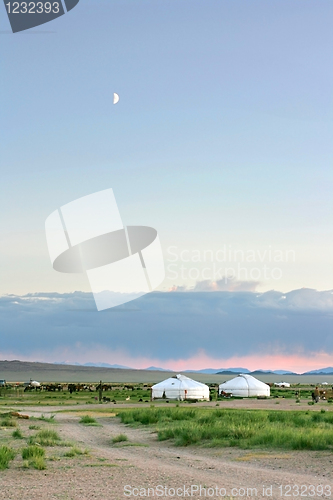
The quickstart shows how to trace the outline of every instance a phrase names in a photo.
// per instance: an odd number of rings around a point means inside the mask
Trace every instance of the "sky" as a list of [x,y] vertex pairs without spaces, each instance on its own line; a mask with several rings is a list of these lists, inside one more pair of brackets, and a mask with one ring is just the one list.
[[[180,309],[185,299],[191,301],[194,312],[201,292],[209,310],[214,305],[218,293],[264,294],[274,291],[284,294],[312,290],[312,294],[332,291],[333,254],[332,249],[332,170],[333,6],[329,0],[250,0],[184,0],[180,1],[82,0],[71,12],[47,24],[25,32],[11,34],[4,6],[0,16],[1,112],[0,175],[0,294],[7,305],[8,295],[17,299],[28,294],[60,294],[66,302],[73,292],[91,293],[86,275],[57,273],[51,268],[43,226],[48,215],[63,204],[97,191],[112,187],[124,224],[156,227],[164,253],[166,276],[158,291],[169,294]],[[167,301],[162,309],[146,312],[156,319],[156,350],[146,355],[134,349],[132,341],[119,347],[125,365],[166,364],[160,332],[199,336],[195,351],[184,351],[168,361],[188,366],[215,363],[214,352],[205,346],[205,339],[180,315],[173,316]],[[306,365],[315,351],[319,362],[332,354],[329,343],[322,351],[302,337],[314,295],[309,294],[292,332],[298,340],[296,348],[272,311],[264,337],[251,325],[251,338],[256,338],[269,365],[269,355],[280,356],[277,368]],[[55,360],[64,359],[68,339],[58,346],[44,339],[32,350],[25,344],[23,323],[9,320],[2,308],[0,356]],[[235,320],[222,328],[211,322],[209,340],[213,345],[216,332],[246,336],[248,307],[237,301],[238,314],[245,322],[237,326]],[[312,333],[327,339],[332,303],[315,313]],[[114,362],[104,324],[97,320],[103,340],[95,360]],[[223,351],[222,344],[219,359],[232,363],[240,358],[258,364],[250,347],[243,352]],[[65,328],[67,316],[50,301],[53,319]],[[24,302],[39,328],[39,300]],[[88,345],[83,324],[72,336]],[[125,333],[131,338],[133,325],[128,321]],[[121,97],[117,106],[112,103],[114,91]],[[85,359],[84,348],[78,359]]]
[[78,363],[100,363],[119,364],[135,368],[144,368],[155,366],[174,370],[240,367],[251,369],[286,369],[300,373],[321,367],[332,366],[333,339],[332,334],[332,317],[333,295],[331,291],[320,292],[308,289],[302,289],[285,294],[274,291],[257,294],[250,292],[154,292],[121,306],[98,312],[90,293],[82,292],[67,294],[43,293],[20,296],[5,296],[0,298],[0,312],[2,320],[2,339],[0,349],[0,359],[17,359],[35,361]]

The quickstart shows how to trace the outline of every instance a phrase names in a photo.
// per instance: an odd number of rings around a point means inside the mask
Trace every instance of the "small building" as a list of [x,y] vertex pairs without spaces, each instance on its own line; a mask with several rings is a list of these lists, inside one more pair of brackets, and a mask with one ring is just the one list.
[[23,386],[26,388],[28,387],[32,388],[30,387],[37,388],[35,387],[40,387],[41,385],[38,381],[30,379],[30,381],[28,382],[24,382]]
[[230,380],[219,385],[219,395],[225,393],[237,397],[254,397],[263,396],[270,397],[270,386],[260,381],[254,377],[248,374],[239,374],[238,376]]
[[276,387],[283,388],[290,388],[290,383],[284,382],[280,382],[278,383],[274,383],[275,388]]
[[205,384],[196,381],[184,375],[179,374],[152,386],[151,391],[151,399],[173,399],[182,401],[183,400],[198,400],[209,401],[209,387]]

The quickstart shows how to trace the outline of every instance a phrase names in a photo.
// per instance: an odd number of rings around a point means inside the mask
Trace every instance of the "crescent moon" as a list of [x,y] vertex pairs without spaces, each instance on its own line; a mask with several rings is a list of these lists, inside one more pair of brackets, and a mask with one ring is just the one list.
[[116,93],[114,93],[113,96],[113,104],[117,104],[119,100],[120,99],[118,94]]

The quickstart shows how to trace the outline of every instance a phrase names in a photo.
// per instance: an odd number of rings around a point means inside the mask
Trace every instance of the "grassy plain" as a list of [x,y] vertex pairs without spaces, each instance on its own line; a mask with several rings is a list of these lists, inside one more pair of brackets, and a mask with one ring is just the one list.
[[122,422],[132,426],[141,425],[154,427],[159,441],[171,440],[176,446],[201,445],[212,447],[238,447],[247,449],[254,448],[268,448],[290,450],[333,450],[333,412],[322,409],[318,411],[277,411],[255,410],[213,409],[195,408],[147,408],[121,411],[119,414]]
[[319,491],[332,480],[333,422],[333,404],[322,401],[312,406],[310,386],[294,387],[287,389],[272,389],[272,399],[219,399],[212,389],[212,401],[194,403],[163,400],[150,402],[150,387],[142,384],[113,384],[113,390],[103,391],[103,396],[109,400],[98,402],[98,392],[80,391],[70,394],[67,389],[53,392],[44,391],[20,392],[8,388],[0,400],[0,463],[2,482],[1,498],[21,498],[27,500],[34,498],[72,498],[78,500],[89,498],[104,499],[107,486],[116,500],[123,498],[124,484],[140,485],[165,484],[174,487],[184,484],[213,484],[221,477],[221,486],[228,488],[245,484],[251,488],[260,486],[264,478],[270,477],[284,486],[295,482],[295,472],[302,485],[315,485]]
[[[312,386],[299,384],[290,388],[271,388],[271,399],[265,401],[218,397],[215,384],[211,388],[211,402],[201,403],[186,402],[178,403],[174,401],[163,400],[150,402],[150,384],[135,383],[129,384],[114,383],[111,390],[102,391],[103,400],[99,402],[99,392],[95,390],[97,386],[91,386],[92,390],[81,390],[70,393],[64,384],[61,391],[34,390],[25,392],[14,387],[3,389],[0,398],[0,426],[1,466],[6,468],[16,454],[26,447],[39,446],[43,449],[65,447],[65,456],[80,456],[79,452],[75,451],[75,444],[62,441],[57,431],[51,428],[57,421],[56,416],[57,412],[74,414],[81,426],[101,426],[101,418],[110,418],[118,415],[122,423],[134,427],[141,426],[152,429],[159,441],[167,441],[176,446],[201,446],[214,448],[235,447],[247,449],[316,450],[333,450],[333,406],[327,402],[312,406]],[[20,411],[20,407],[33,410],[29,420],[28,432],[22,433],[19,419],[11,417],[11,411]],[[25,465],[43,469],[46,465],[45,455],[25,460]],[[124,435],[120,434],[119,440],[125,440]],[[233,403],[240,405],[236,408],[231,408]]]

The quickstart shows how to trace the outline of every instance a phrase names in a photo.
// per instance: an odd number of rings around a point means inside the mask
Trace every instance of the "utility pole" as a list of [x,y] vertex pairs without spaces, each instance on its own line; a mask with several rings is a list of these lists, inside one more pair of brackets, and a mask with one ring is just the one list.
[[102,400],[102,380],[100,380],[99,393],[99,402],[103,401]]

